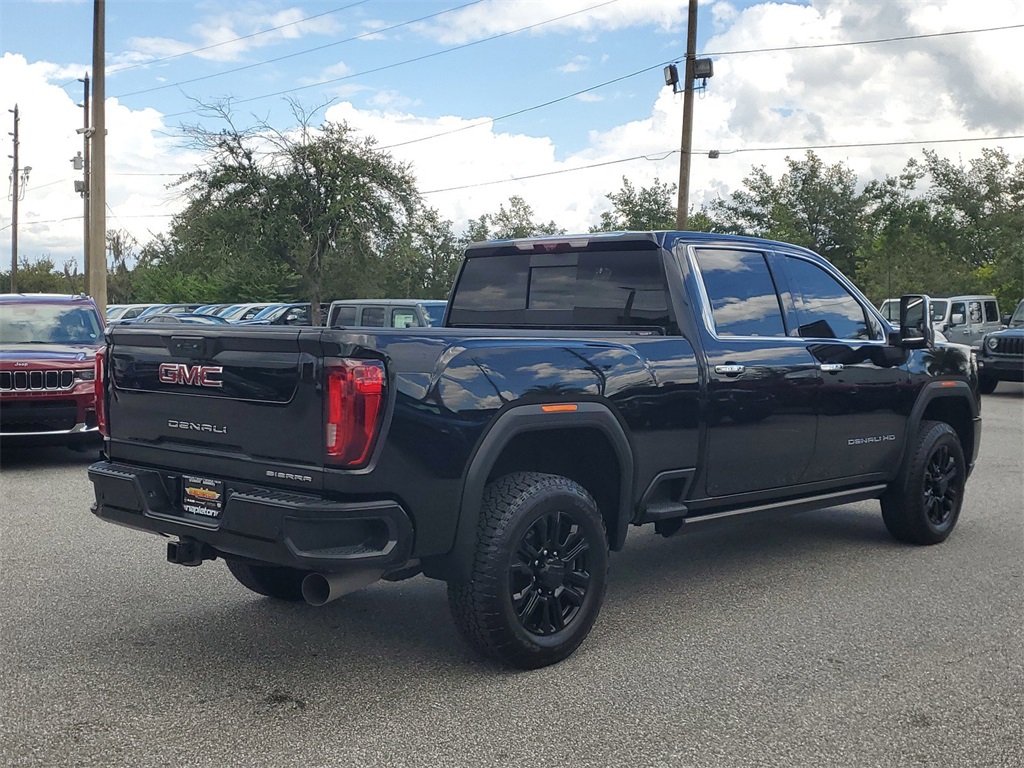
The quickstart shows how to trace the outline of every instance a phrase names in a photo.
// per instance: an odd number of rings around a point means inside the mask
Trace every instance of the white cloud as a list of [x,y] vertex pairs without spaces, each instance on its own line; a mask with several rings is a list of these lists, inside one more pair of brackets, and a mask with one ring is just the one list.
[[688,0],[624,0],[603,4],[596,0],[562,0],[558,3],[510,2],[503,0],[488,0],[413,27],[422,34],[444,45],[457,45],[534,25],[533,34],[576,32],[583,33],[601,30],[608,31],[643,25],[654,25],[663,31],[670,31],[685,27]]
[[[82,265],[83,200],[74,190],[74,179],[82,179],[82,173],[73,169],[70,160],[83,147],[82,138],[75,130],[83,124],[82,109],[75,105],[80,86],[63,89],[50,82],[57,66],[46,62],[28,63],[21,55],[5,54],[0,60],[0,103],[18,104],[20,113],[20,165],[32,167],[29,183],[19,207],[19,256],[31,260],[50,255],[59,264],[70,258]],[[176,176],[132,175],[162,173],[180,174],[194,168],[200,158],[163,134],[165,129],[160,115],[151,109],[135,111],[107,99],[107,178],[108,228],[124,228],[143,243],[152,238],[150,233],[164,230],[169,220],[166,214],[179,210],[181,203],[164,188]],[[0,214],[0,252],[10,258],[10,208],[5,205]],[[12,152],[11,140],[5,129],[0,154],[5,157]]]
[[247,51],[266,47],[282,41],[294,40],[311,35],[333,35],[343,27],[329,15],[307,19],[307,12],[299,8],[292,8],[275,11],[254,11],[250,5],[215,15],[210,15],[190,27],[194,38],[189,41],[158,37],[133,37],[128,42],[135,50],[120,54],[121,57],[137,61],[163,58],[191,52],[198,58],[212,61],[231,62],[240,60]]
[[557,71],[564,73],[574,73],[584,71],[589,67],[590,59],[588,56],[580,55],[576,55],[572,60],[557,68]]
[[[1024,36],[1015,30],[892,43],[718,56],[707,93],[695,101],[691,204],[700,205],[739,188],[753,166],[762,165],[776,178],[785,168],[785,156],[803,157],[805,146],[923,141],[975,137],[978,143],[929,145],[944,157],[971,159],[985,146],[1003,145],[1016,159],[1024,156],[1024,142],[1000,142],[986,137],[1024,133],[1024,74],[1016,64]],[[368,110],[341,102],[325,111],[328,119],[344,120],[385,147],[484,122],[483,126],[388,150],[411,164],[429,203],[461,229],[469,219],[495,211],[513,195],[521,195],[534,209],[535,218],[578,232],[595,223],[626,175],[636,187],[677,180],[683,97],[663,88],[630,122],[587,134],[583,148],[569,153],[546,136],[517,133],[479,113],[425,118],[419,90],[401,94],[386,88],[375,92]],[[81,77],[80,70],[7,54],[0,61],[0,103],[19,103],[22,111],[22,162],[34,168],[21,213],[20,249],[27,257],[80,255],[82,204],[71,185],[75,175],[68,161],[82,145],[74,129],[81,124],[80,87],[57,88],[57,77]],[[809,5],[765,4],[743,8],[719,1],[712,5],[714,35],[707,43],[707,51],[732,51],[890,37],[1024,22],[1024,3],[990,0],[983,19],[966,0],[903,1],[868,5],[850,0],[817,0]],[[123,226],[143,242],[167,225],[166,215],[182,205],[163,185],[175,177],[125,175],[129,173],[183,173],[200,160],[164,134],[167,125],[154,110],[134,110],[108,99],[111,226]],[[826,163],[845,162],[863,181],[898,172],[910,157],[920,157],[921,144],[904,146],[854,147],[815,150]],[[657,23],[657,12],[686,5],[649,0],[606,6]],[[541,14],[545,3],[498,3],[481,6],[510,23],[507,8],[517,7],[516,25],[530,23],[522,14]],[[0,230],[0,253],[10,254],[10,228]],[[345,82],[334,93],[350,96],[359,85]],[[495,184],[489,182],[542,174],[538,178]],[[5,128],[0,157],[11,153]],[[0,211],[0,228],[9,224],[9,209]],[[717,161],[706,157],[711,148],[722,151]],[[348,67],[340,62],[334,76],[343,76]],[[161,213],[161,219],[128,218]],[[621,159],[639,156],[652,158],[619,163]],[[46,225],[28,222],[69,219]]]
[[352,70],[345,62],[339,62],[321,70],[318,74],[312,77],[301,77],[297,79],[300,84],[309,84],[322,82],[338,78],[343,78],[351,74]]

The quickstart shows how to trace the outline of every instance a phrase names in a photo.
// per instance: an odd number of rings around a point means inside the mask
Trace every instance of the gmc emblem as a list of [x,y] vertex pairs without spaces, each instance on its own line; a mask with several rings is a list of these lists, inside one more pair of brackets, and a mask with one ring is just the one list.
[[167,384],[176,384],[219,388],[223,386],[223,382],[214,376],[220,375],[223,370],[223,366],[193,366],[177,363],[164,363],[159,366],[158,374],[159,382]]

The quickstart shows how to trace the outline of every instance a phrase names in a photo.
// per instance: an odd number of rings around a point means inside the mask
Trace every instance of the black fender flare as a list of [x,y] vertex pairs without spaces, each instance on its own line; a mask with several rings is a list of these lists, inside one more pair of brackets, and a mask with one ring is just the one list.
[[515,406],[502,413],[483,436],[469,462],[465,476],[454,543],[449,555],[444,558],[446,577],[461,580],[469,578],[476,546],[479,505],[490,472],[505,447],[517,436],[527,432],[589,428],[597,429],[609,439],[617,458],[620,471],[620,496],[616,519],[616,536],[609,543],[612,550],[621,549],[632,514],[634,475],[633,450],[622,424],[607,405],[597,402],[555,403],[567,409],[551,412],[542,409],[551,405],[535,404]]
[[972,445],[968,456],[968,446],[964,446],[968,473],[972,469],[977,456],[980,440],[981,420],[979,403],[970,384],[965,381],[943,380],[929,382],[922,389],[915,402],[908,419],[906,434],[898,470],[893,479],[901,475],[905,464],[914,446],[914,442],[926,409],[934,400],[956,398],[966,401],[969,410]]

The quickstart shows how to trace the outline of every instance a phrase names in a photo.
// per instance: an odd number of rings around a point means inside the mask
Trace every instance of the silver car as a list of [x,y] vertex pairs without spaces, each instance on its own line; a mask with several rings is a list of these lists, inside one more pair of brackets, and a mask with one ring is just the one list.
[[[979,348],[985,335],[1002,327],[997,301],[993,295],[957,295],[955,296],[931,297],[932,326],[951,342],[968,345],[975,348]],[[880,306],[881,313],[892,322],[899,322],[899,298],[884,300]]]

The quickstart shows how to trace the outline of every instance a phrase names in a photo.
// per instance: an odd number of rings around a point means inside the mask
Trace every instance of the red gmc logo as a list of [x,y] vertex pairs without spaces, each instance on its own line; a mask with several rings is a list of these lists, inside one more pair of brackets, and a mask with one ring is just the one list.
[[223,366],[193,366],[177,363],[164,363],[159,366],[158,376],[160,382],[168,384],[177,384],[219,388],[223,386],[222,381],[214,377],[222,373]]

